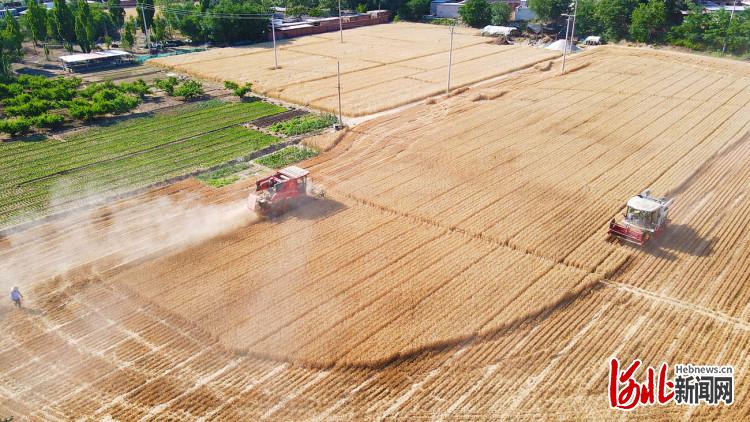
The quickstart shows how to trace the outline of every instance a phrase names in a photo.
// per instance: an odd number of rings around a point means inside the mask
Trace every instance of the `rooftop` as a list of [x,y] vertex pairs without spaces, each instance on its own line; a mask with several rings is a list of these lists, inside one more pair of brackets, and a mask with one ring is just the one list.
[[104,51],[100,51],[88,53],[84,53],[61,56],[60,60],[66,63],[71,63],[94,60],[117,57],[124,57],[131,56],[131,53],[126,52],[121,50],[106,50]]
[[647,212],[653,212],[661,207],[661,203],[652,199],[639,196],[634,196],[627,202],[627,206],[635,209]]

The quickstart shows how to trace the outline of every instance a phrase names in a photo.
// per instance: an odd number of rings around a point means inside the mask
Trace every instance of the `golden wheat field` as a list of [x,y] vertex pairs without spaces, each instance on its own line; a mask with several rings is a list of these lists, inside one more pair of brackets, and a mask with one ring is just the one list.
[[[610,47],[574,55],[567,75],[532,68],[353,126],[330,150],[303,164],[328,194],[273,220],[254,221],[243,210],[251,179],[216,191],[189,180],[8,236],[0,245],[5,275],[36,282],[27,294],[28,310],[0,309],[0,414],[35,420],[105,419],[124,420],[614,420],[742,420],[750,414],[750,154],[750,64],[655,51]],[[622,413],[608,408],[608,364],[611,357],[655,367],[663,362],[734,366],[734,404],[714,406],[653,405]],[[646,249],[608,242],[605,230],[629,197],[648,187],[675,200],[665,234]]]
[[[190,54],[153,59],[151,63],[202,78],[221,82],[229,80],[241,83],[251,82],[255,91],[265,95],[331,112],[338,112],[338,97],[337,62],[340,62],[341,104],[343,114],[349,116],[362,116],[396,107],[443,92],[447,86],[450,34],[448,27],[410,23],[396,23],[357,28],[345,31],[344,44],[340,42],[339,33],[328,33],[278,41],[278,69],[274,69],[275,64],[272,44],[268,43],[246,47],[231,47]],[[558,52],[516,45],[494,45],[493,39],[479,36],[476,30],[457,28],[454,35],[453,46],[451,87],[456,88],[521,69],[559,56]]]

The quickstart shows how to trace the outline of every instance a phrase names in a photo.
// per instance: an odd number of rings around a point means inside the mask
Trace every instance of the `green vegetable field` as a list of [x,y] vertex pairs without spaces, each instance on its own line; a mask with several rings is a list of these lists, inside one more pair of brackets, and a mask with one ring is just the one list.
[[101,196],[106,196],[142,187],[201,169],[208,168],[263,148],[278,142],[277,138],[240,126],[244,122],[285,111],[284,108],[263,102],[225,103],[215,100],[180,107],[150,116],[134,118],[103,127],[93,128],[60,140],[20,141],[0,143],[0,170],[4,176],[0,179],[0,227],[6,227],[42,215],[62,210]]
[[317,155],[318,151],[313,149],[296,147],[294,146],[289,146],[273,153],[259,158],[255,160],[257,163],[270,168],[281,168],[307,159]]

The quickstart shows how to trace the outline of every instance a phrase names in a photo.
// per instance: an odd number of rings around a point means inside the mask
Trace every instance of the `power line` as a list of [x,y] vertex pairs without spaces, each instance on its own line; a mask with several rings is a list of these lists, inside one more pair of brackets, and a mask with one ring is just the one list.
[[[258,20],[266,20],[271,18],[274,14],[266,13],[219,13],[192,11],[187,10],[170,8],[162,6],[154,6],[143,4],[137,8],[142,9],[142,14],[144,10],[155,11],[159,11],[163,13],[168,14],[187,16],[206,17],[220,19]],[[107,9],[127,9],[123,6],[112,6],[102,3],[102,6]]]

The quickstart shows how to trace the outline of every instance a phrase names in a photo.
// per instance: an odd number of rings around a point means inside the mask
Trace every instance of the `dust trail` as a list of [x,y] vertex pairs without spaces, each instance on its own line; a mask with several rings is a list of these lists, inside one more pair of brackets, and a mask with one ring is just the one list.
[[14,285],[26,290],[34,283],[77,269],[85,268],[89,272],[95,274],[120,265],[165,251],[183,248],[238,229],[253,223],[259,218],[248,209],[246,200],[206,204],[204,199],[195,193],[156,197],[124,204],[120,203],[93,208],[35,228],[8,235],[0,249],[0,290],[8,290]]

